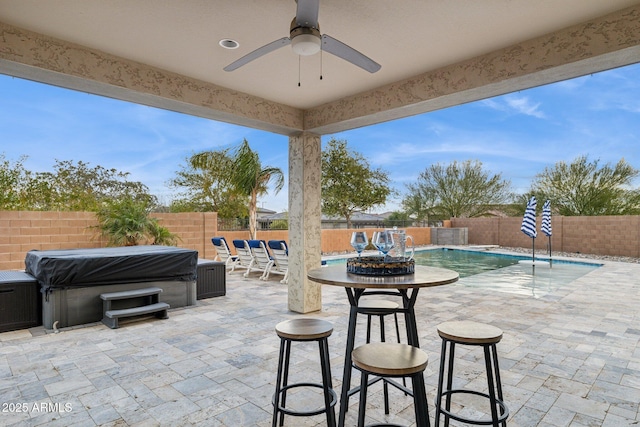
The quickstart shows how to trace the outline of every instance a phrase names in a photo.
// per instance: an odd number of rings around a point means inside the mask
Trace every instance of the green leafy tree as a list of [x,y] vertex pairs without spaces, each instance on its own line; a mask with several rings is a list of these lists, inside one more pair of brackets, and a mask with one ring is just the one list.
[[79,161],[75,164],[71,161],[62,161],[56,160],[54,167],[54,173],[38,173],[36,179],[44,181],[41,187],[51,191],[51,206],[47,209],[78,211],[97,211],[106,202],[116,200],[123,200],[131,198],[144,202],[147,206],[155,205],[156,201],[155,197],[150,195],[146,186],[139,182],[128,181],[129,173],[121,172],[113,168],[109,169],[100,166],[90,167],[87,163]]
[[267,193],[269,183],[273,182],[275,193],[279,192],[284,185],[284,175],[281,169],[276,167],[262,166],[258,153],[251,149],[246,138],[234,152],[232,157],[233,169],[232,180],[236,189],[241,195],[249,197],[249,230],[251,239],[256,239],[257,221],[257,201],[258,197]]
[[186,189],[185,194],[172,203],[172,211],[196,210],[211,211],[216,211],[220,218],[227,219],[249,217],[249,229],[251,238],[255,238],[257,226],[257,198],[267,193],[270,183],[274,184],[275,192],[279,192],[284,184],[284,174],[280,168],[261,165],[258,153],[251,149],[246,138],[237,148],[232,151],[228,149],[217,151],[207,151],[195,154],[188,159],[187,163],[171,182],[172,186]]
[[640,214],[640,191],[631,187],[633,180],[638,176],[640,172],[622,159],[614,166],[608,163],[601,166],[599,160],[589,161],[587,156],[580,156],[570,163],[558,162],[552,167],[548,167],[541,173],[535,176],[530,192],[540,200],[551,200],[554,211],[561,215],[568,216],[627,215],[635,215]]
[[182,193],[171,203],[171,212],[217,212],[220,218],[228,219],[248,216],[248,197],[243,195],[237,190],[233,181],[234,165],[228,149],[218,151],[206,151],[195,154],[190,157],[170,182],[171,187],[182,189]]
[[422,222],[424,221],[429,222],[430,219],[434,219],[435,213],[434,208],[436,204],[436,197],[431,188],[427,188],[414,184],[408,184],[407,186],[408,192],[403,199],[401,204],[403,209],[408,215],[412,215],[416,220]]
[[27,205],[25,198],[28,190],[31,179],[31,172],[25,169],[24,164],[27,156],[23,156],[13,163],[7,159],[4,154],[0,154],[0,210],[19,210],[24,209]]
[[168,228],[160,225],[158,219],[152,217],[148,217],[149,222],[147,228],[147,235],[150,240],[150,244],[156,245],[175,246],[180,239],[176,234],[170,232]]
[[483,169],[481,162],[468,160],[463,162],[454,161],[447,166],[440,164],[433,164],[420,174],[417,182],[408,186],[408,193],[403,204],[405,208],[418,205],[423,212],[431,212],[438,218],[465,217],[477,217],[485,215],[494,205],[504,203],[512,197],[510,190],[510,181],[502,179],[500,174],[492,175]]
[[96,214],[98,222],[97,228],[102,236],[108,239],[108,246],[133,246],[148,242],[152,244],[167,245],[174,245],[178,238],[167,229],[159,225],[158,220],[149,216],[150,210],[149,205],[143,201],[132,198],[125,198],[116,200],[111,200],[103,204]]
[[411,226],[413,222],[412,218],[411,218],[409,213],[396,211],[393,212],[385,219],[384,224],[387,227],[395,227],[393,226],[404,227]]
[[366,159],[359,153],[348,149],[346,140],[338,140],[331,138],[322,154],[322,177],[321,181],[322,195],[322,212],[327,215],[345,218],[348,228],[351,228],[351,219],[354,213],[366,211],[376,206],[383,205],[392,191],[389,186],[389,178],[387,173],[381,169],[372,169]]
[[279,219],[272,221],[269,228],[272,230],[287,230],[288,228],[288,220],[286,219]]
[[148,188],[142,183],[128,180],[129,173],[120,172],[115,169],[106,169],[101,166],[91,167],[86,163],[81,161],[77,162],[56,160],[53,172],[38,172],[34,173],[24,168],[24,156],[12,165],[2,156],[0,160],[0,188],[3,193],[0,197],[0,205],[3,209],[81,211],[96,211],[106,202],[128,198],[133,198],[144,202],[150,206],[155,206],[157,202],[156,198],[149,194]]

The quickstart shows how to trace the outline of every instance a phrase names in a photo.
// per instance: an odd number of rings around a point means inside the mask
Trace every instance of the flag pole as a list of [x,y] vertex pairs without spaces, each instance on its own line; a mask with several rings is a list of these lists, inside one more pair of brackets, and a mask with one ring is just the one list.
[[535,275],[535,237],[532,237],[532,274]]
[[551,215],[550,200],[548,200],[544,203],[542,217],[543,215],[542,223],[542,227],[541,231],[548,236],[549,263],[549,267],[552,268],[552,247],[551,238],[552,234],[551,221]]
[[521,227],[521,231],[527,235],[532,238],[532,262],[531,260],[532,268],[532,274],[535,274],[535,238],[537,233],[536,228],[536,199],[534,195],[532,195],[527,203],[523,220]]

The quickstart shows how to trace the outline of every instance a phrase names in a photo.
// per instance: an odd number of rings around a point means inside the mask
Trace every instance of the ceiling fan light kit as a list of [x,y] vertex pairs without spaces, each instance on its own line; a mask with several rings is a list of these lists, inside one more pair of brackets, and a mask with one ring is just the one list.
[[318,53],[321,49],[321,44],[320,33],[318,29],[314,28],[298,27],[291,31],[291,44],[293,52],[298,55],[305,56],[310,56]]

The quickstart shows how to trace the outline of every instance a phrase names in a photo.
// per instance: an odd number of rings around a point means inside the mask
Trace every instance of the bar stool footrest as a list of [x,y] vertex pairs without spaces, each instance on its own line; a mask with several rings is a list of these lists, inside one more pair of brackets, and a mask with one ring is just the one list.
[[[380,381],[383,381],[401,391],[407,396],[413,396],[413,391],[402,385],[392,379],[386,377],[376,376],[373,374],[370,376],[372,377],[368,382],[368,387]],[[348,396],[350,397],[359,393],[360,391],[360,385],[354,387],[348,391]],[[352,366],[356,369],[359,369],[354,365]]]
[[[275,409],[287,415],[304,417],[318,415],[326,412],[335,406],[337,402],[337,395],[333,389],[329,389],[329,393],[332,395],[332,400],[328,408],[323,407],[315,410],[307,411],[296,411],[279,406]],[[322,384],[314,383],[294,383],[296,384],[291,384],[284,387],[280,390],[280,394],[282,394],[288,390],[293,388],[304,387],[312,387],[319,388],[324,390],[324,386]],[[276,398],[275,392],[272,399],[272,406],[276,407],[275,406]]]
[[369,424],[364,427],[407,427],[402,425],[396,424],[389,424],[381,423],[378,423],[374,424]]
[[[504,402],[496,398],[496,403],[500,408],[500,414],[497,420],[478,420],[466,418],[452,413],[441,406],[439,410],[443,414],[457,421],[477,425],[490,425],[503,422],[508,418],[509,412],[507,407]],[[484,397],[490,400],[491,398],[489,394],[471,390],[459,389],[450,390],[442,392],[442,399],[446,396],[450,399],[453,394],[470,394]],[[437,412],[435,416],[438,416]]]

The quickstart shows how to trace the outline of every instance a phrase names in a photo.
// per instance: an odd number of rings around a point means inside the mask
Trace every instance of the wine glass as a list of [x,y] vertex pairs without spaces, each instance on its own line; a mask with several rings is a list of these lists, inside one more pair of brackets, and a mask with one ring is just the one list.
[[368,244],[368,239],[365,231],[360,232],[353,232],[351,238],[351,244],[357,252],[360,258],[362,252]]
[[393,237],[392,233],[387,231],[377,232],[374,238],[373,243],[379,250],[379,251],[383,253],[385,260],[388,252],[393,248],[394,244]]
[[377,237],[380,232],[379,231],[375,231],[372,233],[371,242],[372,244],[377,247],[376,243],[375,242],[377,241],[378,237]]

